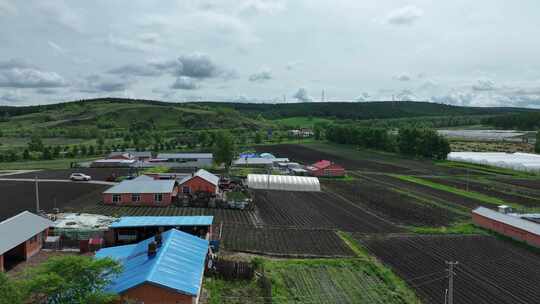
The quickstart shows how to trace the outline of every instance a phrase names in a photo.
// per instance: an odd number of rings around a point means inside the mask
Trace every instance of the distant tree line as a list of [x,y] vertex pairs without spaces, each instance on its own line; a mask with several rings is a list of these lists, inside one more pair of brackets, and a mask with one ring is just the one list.
[[377,149],[392,152],[397,152],[408,156],[430,158],[442,160],[446,158],[448,153],[450,153],[450,146],[448,140],[432,129],[415,127],[408,127],[400,128],[397,134],[392,134],[388,129],[382,128],[363,127],[339,125],[328,125],[325,130],[326,139],[334,143],[356,145],[363,148]]
[[498,116],[490,117],[483,120],[483,124],[491,125],[497,128],[504,129],[532,130],[540,129],[540,111],[538,112],[531,112],[515,114]]

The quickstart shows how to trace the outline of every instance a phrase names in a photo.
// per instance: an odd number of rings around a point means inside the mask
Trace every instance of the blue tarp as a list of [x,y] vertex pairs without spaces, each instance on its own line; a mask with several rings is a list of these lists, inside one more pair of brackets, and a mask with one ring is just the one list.
[[127,216],[125,217],[120,217],[119,221],[114,222],[109,226],[112,228],[123,228],[138,227],[161,226],[208,226],[212,225],[213,220],[213,216]]
[[162,234],[162,246],[158,248],[156,255],[149,258],[147,252],[149,243],[154,241],[154,236],[135,245],[130,245],[101,249],[96,254],[97,258],[110,257],[120,262],[123,267],[122,273],[112,281],[106,290],[118,294],[145,283],[161,286],[191,296],[197,296],[200,289],[204,270],[206,255],[208,251],[208,241],[174,229],[172,229]]

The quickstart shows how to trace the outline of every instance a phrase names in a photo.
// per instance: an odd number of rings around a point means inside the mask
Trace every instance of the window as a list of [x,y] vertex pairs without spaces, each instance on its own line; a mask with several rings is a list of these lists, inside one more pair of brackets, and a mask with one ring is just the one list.
[[120,203],[121,201],[121,195],[119,194],[113,194],[112,199],[113,203]]
[[140,199],[140,194],[132,194],[132,202],[139,202],[141,198]]
[[188,186],[184,186],[182,187],[182,191],[184,194],[188,194],[192,191],[190,191],[190,187]]
[[161,193],[158,193],[154,194],[154,201],[157,202],[162,202],[163,198],[162,194]]

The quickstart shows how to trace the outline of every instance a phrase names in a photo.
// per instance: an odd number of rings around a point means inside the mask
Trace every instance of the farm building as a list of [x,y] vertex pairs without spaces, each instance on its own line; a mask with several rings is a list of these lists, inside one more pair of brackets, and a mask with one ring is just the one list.
[[27,211],[24,211],[15,216],[0,222],[0,271],[8,270],[17,263],[28,259],[40,251],[47,236],[49,227],[53,225],[51,221]]
[[109,226],[118,219],[116,218],[97,214],[79,213],[62,213],[58,214],[52,214],[48,217],[53,220],[53,224],[49,232],[50,236],[45,245],[51,248],[74,248],[78,247],[82,252],[90,250],[89,244],[92,239],[102,241],[109,230]]
[[155,159],[151,159],[150,162],[158,162],[173,163],[175,167],[196,168],[208,167],[212,165],[213,161],[213,153],[159,153]]
[[322,160],[312,165],[307,167],[307,169],[311,175],[316,176],[345,176],[345,169],[341,166],[330,161],[326,160]]
[[203,169],[199,169],[198,171],[192,174],[185,177],[179,181],[179,188],[181,189],[181,193],[186,194],[194,193],[199,192],[205,192],[213,194],[217,194],[219,190],[219,177]]
[[110,244],[127,243],[131,243],[140,241],[155,235],[159,232],[166,231],[174,228],[202,238],[209,239],[212,233],[213,216],[128,216],[126,217],[121,217],[118,221],[114,222],[110,225],[110,230],[106,237],[106,242]]
[[152,154],[151,151],[112,151],[107,157],[107,159],[119,159],[132,160],[132,159],[140,161],[146,161],[152,158]]
[[247,186],[252,189],[280,190],[291,191],[320,191],[320,184],[318,178],[314,177],[299,176],[281,175],[252,174],[251,174],[248,174],[247,179]]
[[97,168],[123,168],[130,167],[136,163],[136,160],[132,159],[100,159],[93,161],[90,165],[90,167]]
[[307,175],[308,171],[307,170],[303,168],[303,166],[298,163],[294,162],[279,162],[278,164],[277,162],[277,167],[282,173],[296,175]]
[[283,162],[287,162],[290,160],[287,158],[278,158],[258,157],[249,157],[245,158],[237,158],[239,159],[233,161],[233,165],[237,166],[256,167],[272,167],[277,166],[278,163]]
[[127,245],[102,249],[96,253],[96,258],[110,257],[118,261],[122,266],[122,273],[112,281],[105,290],[120,295],[122,304],[127,299],[134,300],[138,303],[150,303],[175,304],[179,303],[190,304],[198,303],[201,290],[207,255],[209,248],[209,242],[205,240],[175,229],[171,229],[157,237],[152,237],[133,245]]
[[132,180],[126,180],[106,190],[103,194],[103,202],[106,204],[128,205],[135,206],[167,206],[174,202],[177,196],[178,190],[178,183],[174,180],[157,180],[151,177],[142,175]]
[[475,224],[482,227],[499,233],[517,240],[522,241],[530,245],[540,248],[540,224],[512,215],[510,215],[499,212],[483,207],[479,207],[472,211],[472,219]]

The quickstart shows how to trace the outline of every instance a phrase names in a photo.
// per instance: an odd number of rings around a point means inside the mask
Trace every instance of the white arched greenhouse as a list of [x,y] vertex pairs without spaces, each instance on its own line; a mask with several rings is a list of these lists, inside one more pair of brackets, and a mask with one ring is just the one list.
[[450,152],[447,159],[451,161],[456,161],[476,164],[487,165],[521,171],[534,172],[540,172],[540,155],[536,154],[524,153],[484,152]]
[[248,174],[247,179],[247,186],[251,189],[279,190],[290,191],[311,191],[313,192],[320,191],[320,184],[318,178],[314,177],[300,176],[278,175],[252,174]]

